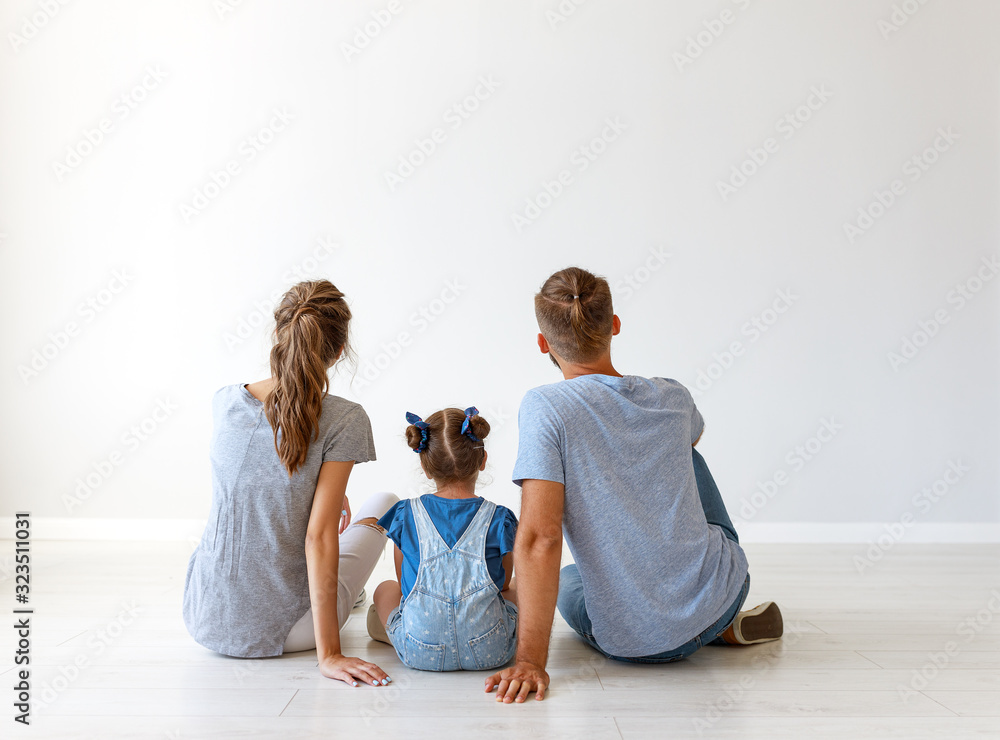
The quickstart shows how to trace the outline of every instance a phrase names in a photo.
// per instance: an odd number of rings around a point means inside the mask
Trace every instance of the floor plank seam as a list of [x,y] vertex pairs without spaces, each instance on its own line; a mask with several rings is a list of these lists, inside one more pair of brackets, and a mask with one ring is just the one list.
[[882,670],[886,670],[885,666],[881,665],[874,660],[865,655],[860,651],[855,650],[851,652],[853,652],[866,660],[870,662],[877,667]]
[[805,622],[808,624],[819,631],[820,633],[825,634],[830,634],[818,626],[814,623],[815,622],[810,621]]
[[624,733],[622,732],[621,728],[618,724],[618,719],[616,716],[612,716],[612,720],[614,724],[615,728],[620,740],[624,740]]
[[55,647],[61,647],[67,643],[87,633],[90,630],[84,630],[78,633],[77,633],[63,641],[59,643],[57,643]]
[[956,711],[944,705],[943,704],[927,694],[926,691],[917,692],[924,696],[936,704],[937,704],[949,712],[955,717],[960,717],[964,715],[962,715]]
[[280,717],[284,716],[284,713],[288,708],[297,695],[300,689],[295,689],[292,695],[286,704],[283,708],[278,714],[277,716]]

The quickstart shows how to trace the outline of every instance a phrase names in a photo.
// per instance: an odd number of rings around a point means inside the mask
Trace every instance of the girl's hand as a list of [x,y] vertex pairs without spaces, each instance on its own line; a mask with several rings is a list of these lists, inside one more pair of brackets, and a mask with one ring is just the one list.
[[345,493],[338,534],[342,534],[350,524],[351,520],[351,510],[348,498]]
[[342,681],[353,686],[364,684],[372,686],[385,686],[392,680],[378,666],[360,659],[337,654],[320,660],[318,668],[325,677]]

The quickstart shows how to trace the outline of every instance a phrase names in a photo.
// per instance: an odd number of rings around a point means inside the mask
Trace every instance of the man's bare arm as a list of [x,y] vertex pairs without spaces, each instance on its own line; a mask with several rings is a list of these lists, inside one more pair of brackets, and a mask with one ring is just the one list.
[[539,480],[524,480],[522,486],[521,517],[514,545],[514,568],[517,573],[517,591],[519,615],[517,652],[514,665],[486,679],[486,692],[498,686],[497,701],[521,703],[535,690],[537,700],[543,700],[549,679],[545,669],[550,638],[558,594],[559,572],[562,550],[562,521],[565,493],[563,484]]

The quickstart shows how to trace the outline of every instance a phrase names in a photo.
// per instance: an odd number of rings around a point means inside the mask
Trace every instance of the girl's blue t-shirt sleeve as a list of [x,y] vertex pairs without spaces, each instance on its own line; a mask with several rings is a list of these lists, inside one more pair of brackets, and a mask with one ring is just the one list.
[[385,529],[388,538],[394,542],[396,546],[403,550],[402,544],[404,529],[409,518],[408,515],[409,500],[402,500],[393,505],[378,521],[378,525]]
[[515,537],[518,524],[516,517],[512,511],[505,507],[498,507],[502,515],[495,518],[497,520],[497,540],[499,544],[500,554],[503,556],[513,551]]

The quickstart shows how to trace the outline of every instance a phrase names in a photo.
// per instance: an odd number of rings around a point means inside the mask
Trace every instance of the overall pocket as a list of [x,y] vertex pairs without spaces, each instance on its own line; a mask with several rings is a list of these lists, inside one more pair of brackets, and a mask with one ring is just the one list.
[[432,671],[444,671],[445,646],[425,643],[414,638],[407,633],[404,640],[404,663],[413,669]]
[[505,664],[510,661],[513,645],[509,638],[506,624],[502,621],[496,624],[492,629],[480,636],[469,641],[469,648],[478,668],[483,670],[495,668]]

